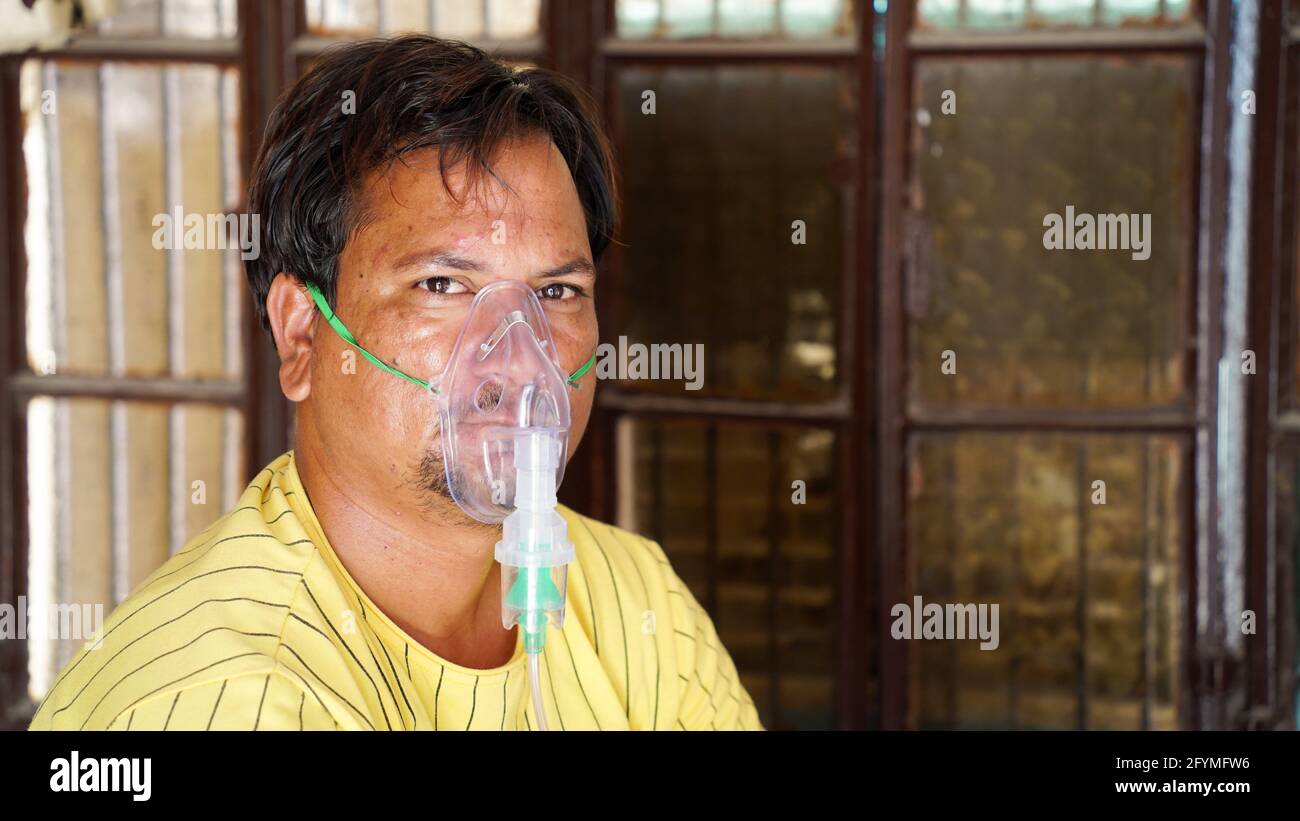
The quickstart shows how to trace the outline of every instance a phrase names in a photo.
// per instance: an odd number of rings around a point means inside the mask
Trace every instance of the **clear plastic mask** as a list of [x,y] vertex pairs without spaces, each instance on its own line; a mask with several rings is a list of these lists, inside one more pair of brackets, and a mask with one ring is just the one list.
[[556,452],[544,455],[546,465],[554,464],[556,488],[563,479],[570,423],[569,380],[561,366],[543,307],[532,289],[518,281],[500,281],[484,287],[475,296],[442,376],[433,382],[439,401],[442,448],[448,485],[454,501],[469,515],[484,523],[500,523],[516,508],[516,443],[525,430],[532,442],[544,442]]

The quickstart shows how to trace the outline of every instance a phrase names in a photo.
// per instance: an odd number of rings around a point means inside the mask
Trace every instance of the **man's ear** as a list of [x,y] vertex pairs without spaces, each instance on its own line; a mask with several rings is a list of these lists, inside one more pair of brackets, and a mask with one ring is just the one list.
[[281,363],[279,373],[282,392],[290,401],[301,402],[311,394],[311,374],[310,369],[317,312],[314,302],[297,278],[282,272],[277,274],[270,286],[266,302],[269,321]]

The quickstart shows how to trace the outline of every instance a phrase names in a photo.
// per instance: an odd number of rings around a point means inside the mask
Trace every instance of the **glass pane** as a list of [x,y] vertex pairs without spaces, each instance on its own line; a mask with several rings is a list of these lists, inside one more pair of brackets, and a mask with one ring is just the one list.
[[487,31],[490,38],[496,40],[520,39],[537,35],[540,23],[541,0],[490,0],[487,6]]
[[[723,641],[762,712],[765,726],[790,729],[830,729],[833,711],[836,524],[840,508],[835,469],[836,438],[831,431],[798,427],[624,418],[620,424],[621,449],[620,524],[658,540],[697,599],[709,609]],[[797,496],[794,482],[803,483]]]
[[360,36],[409,32],[424,32],[445,37],[469,40],[519,40],[539,36],[540,30],[541,0],[306,0],[306,16],[309,29],[314,33],[331,36]]
[[110,233],[105,253],[107,261],[110,370],[144,376],[164,375],[168,369],[168,253],[143,240],[154,235],[154,215],[169,211],[164,176],[166,172],[162,72],[158,67],[114,64],[102,67],[100,104],[107,132],[102,137],[107,159],[105,217]]
[[919,28],[940,28],[944,29],[958,27],[963,19],[961,0],[917,0],[914,16],[914,25]]
[[719,29],[718,34],[723,37],[732,38],[741,38],[770,36],[778,33],[777,0],[718,0]]
[[915,24],[918,28],[939,29],[1001,30],[1027,27],[1080,27],[1184,24],[1192,20],[1195,11],[1192,0],[917,0]]
[[377,30],[386,33],[425,32],[429,31],[429,23],[432,4],[425,0],[400,0],[396,2],[389,2],[382,7],[383,19],[376,22]]
[[[964,434],[923,434],[911,442],[907,540],[923,619],[926,605],[975,605],[966,635],[989,637],[993,623],[991,605],[998,605],[996,647],[981,649],[982,639],[953,639],[954,632],[915,642],[922,727],[1070,729],[1081,725],[1081,691],[1088,695],[1082,723],[1092,729],[1176,729],[1184,581],[1180,577],[1183,532],[1179,490],[1184,471],[1180,441],[1172,437],[1132,435]],[[905,615],[915,623],[915,598]]]
[[[852,175],[848,155],[856,138],[848,77],[831,68],[731,67],[725,68],[631,69],[620,74],[621,155],[626,190],[620,289],[614,300],[617,335],[610,342],[649,345],[703,345],[704,370],[697,390],[686,391],[685,379],[623,381],[628,390],[687,395],[799,401],[833,397],[839,380],[838,346],[841,285],[846,267],[844,234]],[[655,114],[642,114],[647,92],[655,94]]]
[[[148,402],[36,397],[27,406],[28,445],[29,612],[44,613],[52,606],[100,607],[104,617],[176,549],[231,508],[246,477],[242,457],[242,416],[235,410],[196,404],[170,405]],[[88,635],[82,634],[29,641],[32,698],[40,699],[55,675]]]
[[38,374],[61,371],[103,374],[108,371],[107,295],[104,252],[103,185],[99,104],[99,73],[91,66],[30,62],[23,64],[22,85],[26,128],[24,146],[29,194],[24,242],[28,259],[27,294],[27,326],[30,366]]
[[197,38],[232,38],[237,33],[236,0],[117,0],[116,4],[109,4],[112,13],[96,22],[95,31],[99,36],[116,37],[158,37],[167,36]]
[[251,248],[252,222],[235,211],[240,200],[238,154],[238,87],[236,70],[207,65],[83,64],[28,61],[22,70],[23,109],[27,115],[24,143],[29,195],[25,238],[28,253],[27,332],[30,364],[34,372],[218,378],[238,375],[242,367],[240,322],[243,299],[241,246]]
[[[1029,22],[1052,26],[1085,26],[1094,25],[1097,21],[1096,13],[1098,4],[1093,0],[1039,0],[1032,4],[1029,14]],[[1157,4],[1147,4],[1158,9]]]
[[660,7],[659,0],[616,0],[616,17],[617,31],[620,37],[632,39],[636,39],[659,36]]
[[664,28],[664,36],[679,38],[709,36],[715,32],[714,13],[717,5],[711,0],[661,0],[663,7],[661,24]]
[[966,24],[972,28],[1003,28],[1016,26],[1023,22],[1026,4],[1025,0],[966,0]]
[[851,33],[852,27],[848,5],[841,0],[782,0],[782,31],[789,37],[823,37]]
[[[178,172],[175,193],[187,213],[210,214],[230,213],[242,197],[234,130],[238,117],[239,95],[237,76],[232,72],[217,73],[202,66],[180,66],[165,74],[166,87],[178,111],[175,155],[169,161]],[[209,379],[237,373],[241,370],[241,308],[246,298],[241,254],[201,249],[177,249],[169,262],[174,268],[171,284],[173,295],[170,320],[180,336],[172,342],[173,372],[188,378]],[[251,237],[252,224],[237,222],[228,226],[242,238]]]
[[432,30],[435,34],[463,39],[482,39],[486,34],[485,11],[483,3],[472,0],[438,0],[433,9],[433,21]]
[[371,34],[379,32],[379,0],[306,0],[305,6],[308,28],[314,32],[324,34]]
[[[1193,282],[1191,245],[1195,118],[1195,61],[1172,58],[933,59],[920,61],[916,70],[912,222],[907,239],[912,406],[957,405],[968,407],[1166,407],[1186,401],[1189,309]],[[1105,251],[1065,247],[1061,235],[1077,246],[1106,244]],[[1051,222],[1075,225],[1049,237]]]
[[630,39],[645,38],[677,39],[710,37],[737,38],[785,37],[790,38],[824,38],[849,35],[853,29],[850,4],[844,0],[616,0],[616,22],[619,36]]

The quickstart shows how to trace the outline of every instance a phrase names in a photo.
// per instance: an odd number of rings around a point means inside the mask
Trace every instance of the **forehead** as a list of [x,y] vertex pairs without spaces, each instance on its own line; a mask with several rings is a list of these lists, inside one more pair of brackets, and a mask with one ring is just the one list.
[[550,236],[572,243],[575,233],[585,240],[586,228],[581,202],[564,157],[546,136],[534,136],[502,142],[490,161],[490,169],[465,160],[446,169],[445,178],[440,167],[441,153],[436,147],[413,152],[368,175],[360,195],[363,229],[378,229],[382,232],[415,233],[415,229],[445,229],[454,227],[473,233],[491,230],[500,223],[528,232],[521,239],[527,240]]

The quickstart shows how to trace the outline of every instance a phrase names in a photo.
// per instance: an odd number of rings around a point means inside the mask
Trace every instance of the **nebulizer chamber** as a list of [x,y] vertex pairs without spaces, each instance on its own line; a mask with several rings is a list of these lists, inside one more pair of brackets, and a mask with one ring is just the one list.
[[526,653],[536,654],[544,647],[546,625],[549,620],[558,630],[563,625],[567,567],[574,557],[574,550],[567,533],[567,524],[556,510],[556,459],[563,459],[562,442],[545,432],[523,429],[515,433],[514,458],[516,473],[515,509],[504,520],[502,539],[496,544],[495,557],[501,565],[503,627],[507,629],[518,623],[523,632]]

